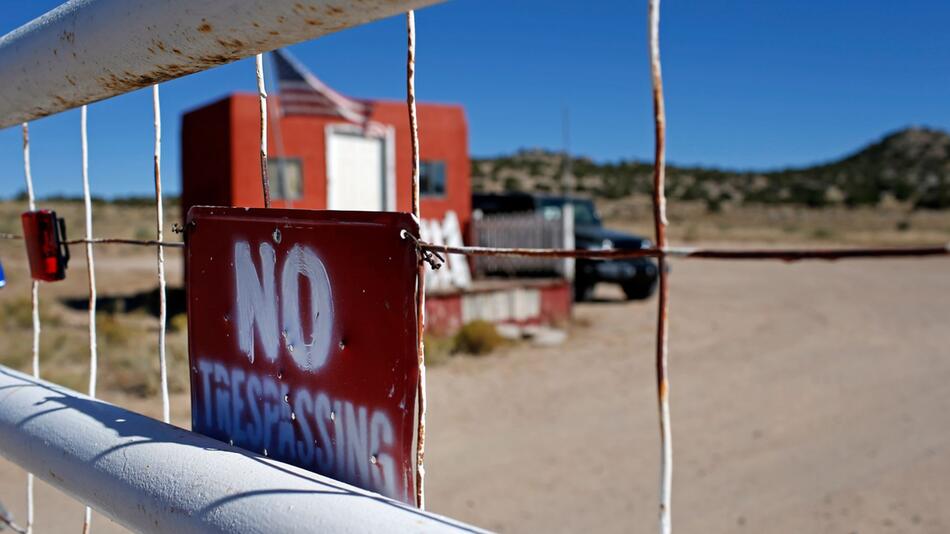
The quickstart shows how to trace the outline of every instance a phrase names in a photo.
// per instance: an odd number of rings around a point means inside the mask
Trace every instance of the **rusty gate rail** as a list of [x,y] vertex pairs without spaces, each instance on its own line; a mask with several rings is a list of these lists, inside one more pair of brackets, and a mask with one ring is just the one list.
[[311,39],[436,3],[443,0],[364,0],[358,3],[347,0],[217,0],[211,3],[187,0],[70,0],[59,7],[0,38],[0,79],[5,80],[4,90],[0,93],[0,129],[224,64],[270,50]]

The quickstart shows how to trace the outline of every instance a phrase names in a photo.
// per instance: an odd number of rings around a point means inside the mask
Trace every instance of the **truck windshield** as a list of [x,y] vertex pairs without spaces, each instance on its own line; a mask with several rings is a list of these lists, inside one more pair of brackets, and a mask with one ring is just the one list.
[[573,200],[574,218],[574,224],[578,226],[600,226],[601,222],[591,201],[581,200]]
[[560,219],[563,205],[569,201],[572,203],[574,212],[574,222],[575,226],[599,226],[602,224],[597,214],[596,209],[592,201],[583,199],[573,199],[569,200],[562,198],[555,198],[551,199],[541,199],[538,204],[539,208],[546,220]]

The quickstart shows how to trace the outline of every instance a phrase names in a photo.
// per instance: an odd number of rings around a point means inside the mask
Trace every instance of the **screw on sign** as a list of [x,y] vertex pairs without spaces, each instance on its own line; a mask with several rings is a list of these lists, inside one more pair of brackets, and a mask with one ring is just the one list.
[[409,214],[395,213],[196,207],[189,210],[187,229],[187,281],[193,430],[217,439],[414,505],[413,476],[416,391],[419,379],[416,351],[416,286],[417,254],[413,240],[401,238],[402,231],[418,237],[418,226]]

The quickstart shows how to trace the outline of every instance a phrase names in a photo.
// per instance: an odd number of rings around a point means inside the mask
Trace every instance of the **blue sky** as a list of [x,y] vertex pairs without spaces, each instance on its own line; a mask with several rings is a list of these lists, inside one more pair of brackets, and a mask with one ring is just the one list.
[[[916,124],[950,129],[950,3],[940,0],[825,0],[819,1],[785,0],[666,0],[663,5],[661,37],[668,111],[670,161],[747,169],[802,165],[838,157],[894,129]],[[526,147],[562,148],[562,108],[571,109],[571,151],[600,160],[649,159],[652,152],[652,115],[646,45],[645,0],[452,0],[417,13],[418,52],[417,91],[420,100],[454,102],[466,105],[472,155],[495,155]],[[398,17],[291,47],[292,52],[326,82],[343,93],[359,97],[404,99],[405,19]],[[151,193],[151,94],[146,89],[89,106],[90,174],[94,194],[108,196]],[[254,91],[254,63],[247,60],[162,84],[165,185],[170,194],[179,191],[178,132],[182,112],[235,91]],[[31,123],[34,176],[38,195],[80,193],[79,111],[75,110]],[[10,196],[23,188],[19,128],[0,130],[0,196]],[[57,1],[8,2],[0,18],[0,32],[6,33],[57,5]]]

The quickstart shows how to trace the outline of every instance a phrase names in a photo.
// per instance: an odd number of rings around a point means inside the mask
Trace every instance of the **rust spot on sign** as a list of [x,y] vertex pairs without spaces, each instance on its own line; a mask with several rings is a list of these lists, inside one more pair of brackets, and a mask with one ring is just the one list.
[[204,23],[199,26],[198,26],[197,30],[202,33],[210,33],[212,30],[212,26],[206,22],[204,22]]
[[326,11],[327,15],[331,16],[331,17],[344,15],[343,14],[343,10],[339,7],[335,6],[330,6],[326,8]]
[[73,32],[68,31],[64,30],[61,36],[61,40],[65,41],[69,43],[74,43],[75,37],[75,33]]

